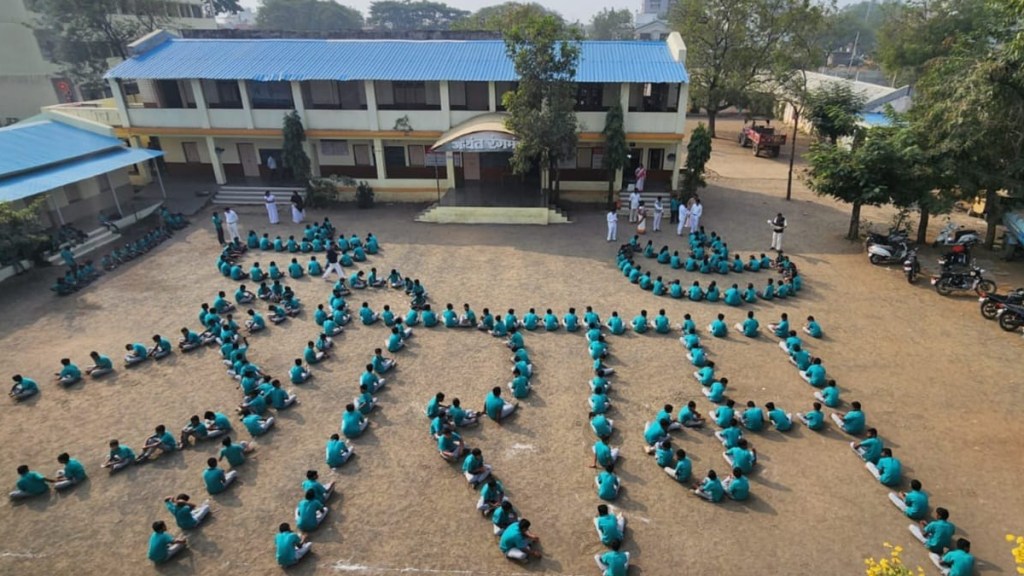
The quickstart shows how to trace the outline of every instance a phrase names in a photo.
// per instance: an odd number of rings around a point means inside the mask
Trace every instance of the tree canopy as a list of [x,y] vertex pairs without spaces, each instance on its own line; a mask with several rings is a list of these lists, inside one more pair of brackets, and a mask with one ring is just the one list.
[[865,0],[845,6],[827,17],[827,25],[823,38],[824,48],[829,51],[850,50],[856,45],[858,55],[871,57],[876,51],[878,37],[883,23],[892,18],[901,9],[902,4],[893,0],[878,2],[871,0]]
[[292,111],[284,117],[282,129],[283,136],[282,153],[282,158],[284,166],[290,173],[295,181],[304,184],[309,182],[311,174],[311,162],[304,148],[306,137],[301,118],[296,110]]
[[864,97],[854,92],[850,84],[844,81],[827,84],[809,93],[806,100],[805,118],[810,121],[819,137],[827,140],[835,146],[839,138],[854,135],[858,128],[859,116],[865,102]]
[[[520,20],[504,33],[507,54],[513,62],[519,80],[516,89],[505,94],[503,102],[508,112],[506,126],[517,136],[518,142],[510,163],[515,173],[524,174],[531,170],[536,161],[544,172],[555,170],[553,200],[557,201],[558,187],[558,162],[573,153],[577,142],[577,119],[574,111],[576,91],[575,76],[580,54],[580,34],[577,28],[567,26],[561,19],[545,13]],[[550,179],[547,184],[548,189],[552,189]]]
[[356,10],[329,0],[264,0],[257,14],[257,26],[261,29],[295,31],[332,31],[361,28],[363,24],[362,14]]
[[24,208],[16,209],[12,202],[0,202],[0,266],[7,265],[17,260],[34,259],[49,240],[44,227],[39,220],[39,212],[45,205],[45,197],[38,197]]
[[212,0],[211,5],[215,14],[235,14],[239,12],[243,9],[237,0]]
[[634,33],[633,16],[629,9],[615,9],[605,8],[593,15],[590,22],[590,28],[588,32],[588,37],[597,40],[611,40],[632,39]]
[[608,172],[608,193],[607,202],[609,209],[613,206],[616,176],[618,171],[624,168],[629,158],[629,153],[624,126],[624,114],[620,103],[615,101],[606,114],[605,125],[602,131],[604,139],[604,148],[602,162],[603,166]]
[[699,123],[691,134],[687,147],[687,155],[684,166],[681,185],[684,194],[694,194],[698,189],[706,186],[706,181],[704,175],[707,163],[710,159],[712,151],[712,140],[709,132],[703,123]]
[[418,29],[445,30],[450,28],[453,23],[469,16],[470,12],[452,7],[444,3],[425,0],[414,1],[410,0],[377,0],[370,4],[369,15],[367,22],[371,27],[390,30],[411,30]]
[[518,24],[542,16],[551,16],[561,23],[565,22],[561,15],[535,2],[524,3],[511,1],[491,6],[484,7],[461,20],[452,24],[451,28],[458,30],[484,30],[502,32],[509,30]]
[[744,100],[744,96],[752,92],[765,92],[775,63],[785,55],[793,38],[801,36],[804,29],[821,25],[825,8],[800,0],[679,0],[670,16],[671,23],[687,41],[687,66],[691,71],[690,96],[694,103],[707,111],[709,133],[714,137],[717,112]]
[[142,36],[169,24],[165,4],[158,0],[134,0],[131,14],[118,14],[122,3],[118,0],[91,0],[85,3],[78,0],[31,0],[26,6],[38,15],[31,24],[43,41],[46,56],[80,87],[90,91],[104,91],[106,87],[102,77],[109,67],[108,58],[127,58],[127,44]]

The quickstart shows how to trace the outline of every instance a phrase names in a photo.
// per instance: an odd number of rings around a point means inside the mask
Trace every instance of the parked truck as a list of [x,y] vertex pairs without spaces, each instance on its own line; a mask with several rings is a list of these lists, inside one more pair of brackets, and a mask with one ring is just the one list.
[[786,143],[787,136],[783,134],[776,134],[774,128],[770,126],[770,120],[751,119],[749,123],[745,122],[738,139],[741,146],[745,148],[751,147],[755,156],[765,155],[772,158],[778,157],[782,146]]

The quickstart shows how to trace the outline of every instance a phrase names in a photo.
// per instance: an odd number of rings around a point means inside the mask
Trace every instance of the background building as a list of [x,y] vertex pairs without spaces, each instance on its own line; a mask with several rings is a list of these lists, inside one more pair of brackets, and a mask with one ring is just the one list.
[[[40,107],[81,100],[82,96],[72,82],[61,74],[59,67],[47,60],[36,33],[29,25],[36,18],[26,7],[26,0],[0,0],[0,125],[5,125],[39,114]],[[176,0],[166,2],[168,22],[173,29],[198,28],[216,28],[215,19],[205,16],[203,9],[204,0]]]
[[675,4],[675,0],[642,0],[641,9],[636,14],[634,19],[635,37],[640,40],[665,40],[672,31],[668,20],[671,11]]

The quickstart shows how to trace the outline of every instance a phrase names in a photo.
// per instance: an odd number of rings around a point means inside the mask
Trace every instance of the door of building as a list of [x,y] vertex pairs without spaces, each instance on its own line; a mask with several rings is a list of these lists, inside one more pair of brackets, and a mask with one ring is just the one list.
[[238,143],[237,147],[239,158],[243,168],[243,173],[245,177],[252,177],[256,178],[260,177],[259,165],[254,144],[250,143]]
[[664,148],[651,148],[648,152],[648,159],[647,170],[662,170],[663,168]]
[[468,181],[480,181],[480,153],[463,153],[463,163],[464,179]]
[[197,142],[181,142],[186,163],[200,163],[201,161]]

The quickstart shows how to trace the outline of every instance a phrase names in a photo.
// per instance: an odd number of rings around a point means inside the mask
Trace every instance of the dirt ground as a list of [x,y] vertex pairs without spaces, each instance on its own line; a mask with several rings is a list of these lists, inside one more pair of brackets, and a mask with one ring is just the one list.
[[[340,486],[326,523],[312,535],[315,552],[291,573],[420,574],[597,574],[592,556],[602,550],[591,523],[596,505],[587,417],[589,359],[582,334],[528,333],[525,339],[537,370],[534,392],[505,427],[487,423],[465,434],[468,444],[481,447],[516,505],[541,537],[544,559],[521,568],[503,559],[462,475],[438,458],[422,409],[439,389],[478,409],[488,389],[509,380],[508,352],[498,340],[476,332],[418,329],[381,397],[368,434],[354,442],[359,456],[334,475],[323,464],[324,444],[356,390],[361,368],[385,338],[384,328],[354,326],[338,339],[338,355],[314,370],[315,380],[296,389],[301,404],[280,414],[276,431],[258,440],[257,456],[240,469],[240,484],[214,499],[212,520],[189,535],[190,551],[157,571],[166,574],[277,574],[272,543],[278,522],[291,521],[305,470],[313,468]],[[861,400],[869,420],[904,464],[905,478],[921,478],[934,506],[948,507],[961,536],[971,538],[981,573],[1014,573],[1005,533],[1024,533],[1020,352],[1024,342],[980,317],[973,297],[940,298],[925,281],[910,287],[899,270],[871,267],[859,246],[842,240],[848,208],[814,197],[798,182],[792,202],[783,200],[787,159],[755,159],[735,145],[736,122],[724,120],[710,167],[716,175],[703,195],[706,227],[724,235],[734,253],[763,252],[769,247],[767,219],[782,210],[791,222],[784,243],[807,279],[799,298],[752,306],[763,325],[786,311],[795,321],[813,313],[823,325],[827,337],[810,345],[842,388],[844,400]],[[201,473],[216,447],[211,443],[109,476],[99,467],[111,437],[137,448],[157,423],[178,431],[193,413],[234,410],[240,396],[212,347],[60,390],[50,376],[65,355],[84,367],[93,349],[119,360],[125,344],[195,326],[199,304],[235,287],[215,270],[216,241],[204,210],[186,231],[145,258],[103,278],[75,297],[58,299],[45,290],[49,274],[35,273],[5,283],[0,307],[0,375],[22,373],[40,381],[43,393],[22,405],[1,403],[0,456],[4,481],[13,486],[18,463],[51,475],[63,450],[84,461],[91,480],[64,495],[0,507],[0,574],[140,574],[154,571],[145,554],[152,520],[173,523],[160,498],[183,491],[204,499]],[[633,575],[750,573],[771,574],[860,574],[865,557],[884,555],[883,542],[904,545],[907,563],[937,573],[906,529],[907,523],[836,431],[751,434],[761,460],[748,503],[705,504],[671,480],[642,451],[642,427],[666,401],[678,406],[691,399],[709,410],[675,336],[612,337],[614,439],[623,448],[621,509],[629,520],[625,549],[632,553]],[[657,298],[626,283],[614,265],[615,246],[604,241],[604,213],[578,210],[571,226],[447,226],[413,223],[414,206],[384,206],[329,214],[341,231],[378,234],[384,249],[370,264],[420,277],[430,291],[434,307],[470,302],[477,312],[552,308],[559,314],[591,304],[605,319],[614,309],[627,318],[663,307],[675,324],[688,311],[702,329],[721,311],[732,325],[749,309]],[[726,340],[704,339],[737,403],[774,401],[790,411],[809,409],[813,395],[770,338],[751,341],[732,333]],[[250,339],[252,360],[282,377],[316,330],[311,311],[328,296],[328,283],[305,279],[289,282],[308,308],[302,316]],[[696,474],[727,470],[711,429],[675,433],[675,443],[691,453]],[[400,292],[381,289],[352,297],[352,306],[365,297],[378,312],[385,303],[404,313],[408,302]],[[1022,283],[1020,265],[994,262],[1000,287]],[[241,210],[243,229],[269,230],[261,210]],[[683,248],[667,224],[654,243]],[[767,273],[724,279],[765,284]],[[273,230],[284,235],[298,231],[288,222]],[[884,210],[864,214],[883,223]]]

